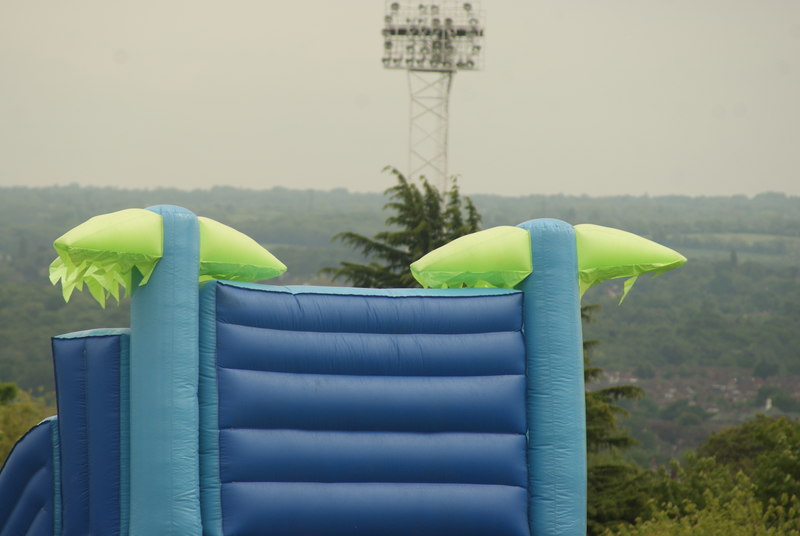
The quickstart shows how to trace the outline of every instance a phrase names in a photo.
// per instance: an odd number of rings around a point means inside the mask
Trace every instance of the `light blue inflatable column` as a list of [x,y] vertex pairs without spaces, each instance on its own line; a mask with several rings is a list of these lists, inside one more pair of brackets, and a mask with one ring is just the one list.
[[532,536],[584,536],[586,532],[586,448],[582,340],[575,232],[572,226],[559,220],[542,219],[525,222],[518,226],[531,232],[533,272],[519,287],[524,293],[524,324],[527,358],[527,395],[529,494],[529,519]]
[[148,209],[163,216],[164,253],[147,284],[134,288],[131,311],[130,368],[130,534],[137,536],[181,536],[202,534],[199,500],[198,390],[198,314],[199,230],[196,215],[184,209],[171,206],[156,206]]

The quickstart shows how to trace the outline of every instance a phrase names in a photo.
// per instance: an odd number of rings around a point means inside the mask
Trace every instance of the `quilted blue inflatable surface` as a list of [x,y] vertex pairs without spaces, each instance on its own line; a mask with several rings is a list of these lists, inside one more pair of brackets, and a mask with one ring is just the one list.
[[216,282],[204,288],[203,330],[214,330],[216,343],[204,358],[213,363],[219,404],[217,423],[221,512],[223,534],[258,534],[268,525],[270,534],[383,535],[524,535],[528,532],[525,399],[525,349],[522,334],[522,294],[517,292],[440,292],[434,297],[417,291],[382,293],[374,291],[242,286]]

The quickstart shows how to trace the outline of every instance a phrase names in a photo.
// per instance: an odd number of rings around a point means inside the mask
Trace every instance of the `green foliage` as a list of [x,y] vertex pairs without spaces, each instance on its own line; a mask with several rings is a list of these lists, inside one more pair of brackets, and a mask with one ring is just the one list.
[[[617,404],[622,400],[637,400],[643,397],[644,393],[640,387],[628,385],[619,385],[586,392],[587,449],[587,451],[595,453],[609,448],[624,449],[634,446],[635,442],[628,431],[619,425],[619,418],[629,416],[629,412]],[[589,360],[585,358],[585,375],[590,382],[594,374],[602,374],[602,370],[592,366]]]
[[737,480],[737,474],[731,468],[719,463],[713,458],[699,456],[693,452],[688,452],[682,464],[676,460],[672,460],[665,468],[661,468],[654,479],[656,483],[653,494],[654,502],[659,506],[670,504],[679,508],[682,514],[686,512],[682,509],[686,505],[690,505],[694,508],[706,508],[706,492],[710,490],[714,496],[719,496],[727,500],[731,498],[729,494],[734,490]]
[[732,471],[730,467],[719,463],[713,458],[689,455],[683,466],[674,461],[669,469],[659,472],[654,497],[650,503],[650,511],[631,525],[621,525],[607,532],[604,536],[720,536],[800,536],[800,502],[796,496],[781,495],[766,502],[759,501],[757,487],[745,473]]
[[714,458],[717,462],[747,475],[754,483],[757,497],[766,503],[771,499],[776,500],[783,495],[800,497],[800,424],[784,417],[770,418],[762,415],[739,426],[726,429],[713,435],[697,449],[698,454]]
[[605,536],[800,536],[800,504],[796,498],[788,499],[783,503],[772,504],[766,511],[752,493],[752,486],[744,475],[740,475],[734,487],[723,498],[708,488],[703,494],[703,507],[691,502],[685,502],[679,506],[669,503],[654,513],[652,517],[646,520],[639,520],[634,526],[620,526],[615,530],[608,531]]
[[773,399],[773,405],[783,412],[792,413],[800,413],[800,402],[784,392],[778,392]]
[[715,263],[690,259],[686,266],[637,287],[636,301],[628,307],[614,307],[620,292],[612,285],[605,284],[588,292],[585,298],[603,306],[605,313],[587,329],[589,337],[603,339],[603,345],[594,355],[596,362],[605,368],[613,370],[631,370],[642,364],[641,348],[648,347],[647,364],[661,371],[670,370],[679,371],[680,367],[715,366],[746,368],[763,377],[772,376],[781,371],[797,374],[800,370],[800,330],[796,329],[800,322],[800,267],[779,267],[749,263],[732,266],[728,263]]
[[65,304],[59,289],[50,285],[43,273],[41,282],[26,281],[14,276],[0,278],[0,382],[12,381],[24,389],[37,389],[42,386],[47,392],[53,390],[53,373],[51,355],[51,336],[96,327],[129,326],[127,299],[119,306],[112,306],[103,311],[88,295],[80,294],[73,297],[69,304]]
[[395,168],[386,168],[397,178],[397,184],[384,191],[390,200],[383,208],[395,213],[385,220],[390,229],[378,232],[371,238],[355,232],[345,232],[335,235],[334,239],[346,244],[372,260],[367,264],[344,261],[337,267],[326,267],[321,271],[335,280],[342,279],[355,286],[385,288],[419,286],[409,271],[409,265],[429,252],[461,236],[478,231],[481,218],[470,199],[460,195],[456,179],[452,179],[451,187],[444,196],[424,178],[420,178],[421,188],[409,181]]
[[616,527],[605,536],[717,535],[800,536],[800,424],[785,418],[769,418],[760,416],[753,420],[714,434],[697,449],[697,453],[689,453],[682,464],[675,461],[654,476],[653,497],[648,510],[633,525]]
[[636,519],[648,513],[653,484],[652,474],[622,456],[617,452],[608,452],[601,454],[590,453],[588,457],[587,492],[587,535],[598,535],[610,528],[634,523]]
[[55,410],[45,397],[34,396],[26,391],[20,390],[14,383],[1,383],[0,388],[0,468],[16,442],[31,428],[47,416],[55,414]]
[[633,371],[635,376],[642,379],[651,379],[656,377],[656,370],[653,366],[648,363],[643,363],[635,367]]
[[778,364],[772,361],[761,359],[755,366],[753,370],[753,376],[759,378],[765,379],[771,376],[778,374],[780,370],[780,368]]
[[[635,442],[630,436],[628,431],[619,426],[618,418],[630,416],[628,412],[617,403],[622,400],[640,400],[644,395],[643,389],[629,385],[621,385],[586,391],[587,450],[592,453],[596,453],[610,449],[625,449],[631,447]],[[603,376],[603,370],[592,365],[588,353],[598,345],[600,341],[592,340],[585,340],[583,344],[584,350],[584,380],[587,385]],[[596,305],[586,305],[581,308],[581,317],[584,323],[593,322],[595,313],[599,311],[600,307]]]
[[762,385],[758,390],[754,402],[755,406],[760,407],[764,407],[768,398],[774,399],[777,395],[778,396],[785,394],[782,389],[776,386],[770,385]]
[[17,397],[19,390],[16,384],[12,383],[0,383],[0,406],[9,404],[12,401]]
[[697,425],[707,420],[710,416],[707,412],[700,407],[691,403],[689,399],[679,399],[660,410],[660,418],[667,420],[674,421],[683,426]]

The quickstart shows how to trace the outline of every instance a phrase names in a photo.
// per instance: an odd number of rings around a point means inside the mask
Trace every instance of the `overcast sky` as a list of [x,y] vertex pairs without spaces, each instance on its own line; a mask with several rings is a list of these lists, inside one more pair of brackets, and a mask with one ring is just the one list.
[[[0,0],[0,185],[45,185],[73,183],[127,187],[208,187],[219,185],[379,191],[390,185],[391,178],[379,172],[386,163],[406,168],[409,96],[405,72],[382,69],[383,0],[228,1]],[[751,195],[768,190],[800,196],[800,0],[483,0],[486,17],[485,70],[456,74],[452,90],[449,167],[467,193],[616,195],[623,194]]]

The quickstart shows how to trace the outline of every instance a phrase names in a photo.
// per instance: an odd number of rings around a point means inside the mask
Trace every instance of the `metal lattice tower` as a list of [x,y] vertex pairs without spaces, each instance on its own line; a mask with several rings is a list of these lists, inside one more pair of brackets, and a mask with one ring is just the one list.
[[386,0],[383,65],[389,69],[403,69],[407,71],[410,94],[409,149],[407,173],[408,179],[424,175],[432,184],[440,186],[442,193],[448,189],[447,158],[448,151],[449,95],[454,73],[459,70],[473,71],[481,68],[483,33],[483,15],[477,3],[448,0],[424,4]]

